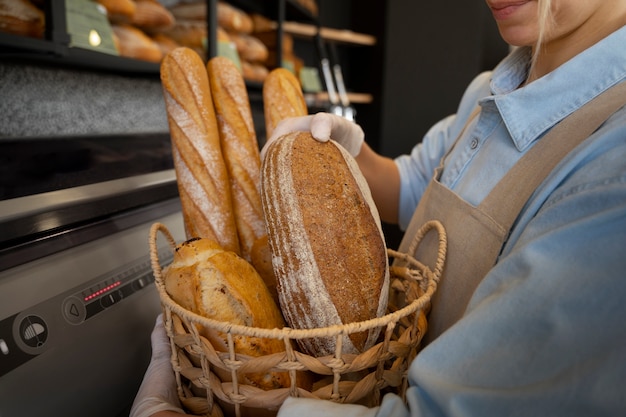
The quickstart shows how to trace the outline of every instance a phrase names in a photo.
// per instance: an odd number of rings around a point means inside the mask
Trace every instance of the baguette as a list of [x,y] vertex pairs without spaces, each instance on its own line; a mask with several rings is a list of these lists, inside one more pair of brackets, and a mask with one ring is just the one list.
[[[260,169],[261,165],[259,148],[246,87],[240,71],[230,59],[223,57],[214,57],[207,63],[207,70],[219,128],[222,152],[229,173],[231,193],[235,218],[242,257],[253,264],[266,283],[272,294],[276,294],[276,285],[272,268],[267,268],[272,259],[263,259],[263,245],[267,246],[267,235],[260,194]],[[253,259],[252,252],[255,245],[256,255]],[[269,251],[264,252],[269,256]]]
[[[389,290],[389,269],[385,243],[379,216],[366,182],[353,158],[335,141],[320,143],[307,132],[294,132],[271,142],[263,161],[262,172],[262,200],[266,221],[274,270],[277,279],[279,300],[285,320],[293,328],[315,328],[359,322],[383,316],[386,312]],[[377,340],[380,328],[343,336],[343,352],[360,353],[371,347]],[[298,340],[303,351],[316,356],[335,354],[336,342],[335,337]]]
[[228,172],[221,150],[218,125],[211,96],[206,68],[199,55],[189,48],[180,47],[168,54],[161,64],[161,77],[172,142],[173,156],[186,233],[188,238],[200,237],[212,239],[217,242],[226,250],[239,253],[239,243],[233,211]]
[[263,90],[264,113],[266,128],[266,137],[269,139],[277,124],[282,120],[289,117],[306,116],[308,112],[306,104],[300,84],[298,80],[292,72],[283,68],[278,68],[271,71],[267,76],[264,82]]

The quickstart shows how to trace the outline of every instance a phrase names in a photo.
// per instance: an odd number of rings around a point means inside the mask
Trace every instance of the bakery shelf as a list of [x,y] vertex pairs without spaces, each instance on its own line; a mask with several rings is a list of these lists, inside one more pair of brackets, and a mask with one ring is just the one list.
[[58,64],[89,68],[111,72],[122,72],[148,74],[159,74],[159,64],[104,53],[76,47],[72,47],[47,40],[36,39],[3,33],[0,33],[0,57],[33,61],[39,61],[51,64]]
[[[329,94],[326,92],[320,92],[318,93],[304,93],[305,100],[310,107],[314,107],[319,108],[324,107],[328,107],[330,104]],[[373,102],[373,95],[366,93],[352,93],[347,93],[349,100],[351,104],[369,104]]]
[[[376,37],[366,34],[358,33],[348,30],[344,30],[325,27],[319,27],[319,33],[324,40],[354,45],[372,46],[376,44]],[[306,38],[314,38],[318,33],[318,28],[313,25],[297,22],[287,21],[283,23],[283,29],[285,33]]]
[[236,7],[238,7],[250,13],[257,13],[266,16],[278,16],[280,6],[281,8],[280,1],[284,2],[285,12],[285,18],[289,20],[302,21],[308,21],[313,23],[317,22],[318,18],[294,0],[279,0],[274,2],[254,0],[226,0],[226,2]]

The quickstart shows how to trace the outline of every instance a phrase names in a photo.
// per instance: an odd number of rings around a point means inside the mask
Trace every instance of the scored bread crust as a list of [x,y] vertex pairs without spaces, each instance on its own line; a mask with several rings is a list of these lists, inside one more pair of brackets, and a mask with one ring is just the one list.
[[266,235],[260,196],[260,154],[245,83],[239,71],[233,62],[225,57],[215,57],[208,62],[207,67],[209,81],[219,129],[222,153],[229,173],[231,190],[236,223],[240,240],[241,254],[245,259],[250,260],[250,253],[255,241]]
[[189,48],[180,47],[168,54],[161,63],[161,77],[172,143],[173,155],[187,238],[204,237],[218,242],[225,249],[239,254],[239,241],[233,211],[228,172],[222,154],[218,127],[212,100],[206,68],[199,55]]
[[291,117],[306,116],[308,111],[305,99],[299,81],[292,72],[284,68],[278,68],[271,71],[266,78],[263,85],[263,91],[264,113],[266,128],[266,138],[269,139],[277,124],[284,119]]
[[[260,328],[283,328],[285,324],[279,308],[274,302],[261,278],[247,261],[230,251],[225,251],[215,242],[208,239],[192,239],[177,246],[172,263],[162,271],[166,290],[173,300],[188,310],[205,317],[222,322]],[[235,353],[258,357],[285,351],[284,341],[277,339],[267,339],[233,334]],[[263,389],[271,389],[290,386],[288,373],[245,374],[246,382]],[[218,351],[228,352],[227,335],[214,329],[201,327],[199,331],[212,345]]]
[[[389,278],[388,261],[381,223],[367,184],[353,158],[334,141],[323,143],[317,141],[307,132],[296,132],[283,136],[269,145],[262,167],[262,197],[282,312],[289,325],[295,328],[315,328],[359,322],[383,316],[387,305]],[[344,352],[359,353],[374,345],[379,334],[379,328],[365,332],[355,333],[343,338]],[[317,355],[330,355],[335,353],[335,338],[302,339],[300,346],[307,353]]]
[[231,194],[235,219],[242,257],[252,263],[263,279],[276,300],[276,282],[271,265],[271,257],[268,245],[267,234],[260,195],[261,167],[260,153],[245,82],[239,70],[230,59],[223,57],[215,57],[208,61],[207,70],[220,133],[222,153],[229,173]]

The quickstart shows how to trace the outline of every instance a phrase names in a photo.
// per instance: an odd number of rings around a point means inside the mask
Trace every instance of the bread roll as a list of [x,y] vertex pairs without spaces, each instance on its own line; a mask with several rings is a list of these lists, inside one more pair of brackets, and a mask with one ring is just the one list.
[[[233,252],[224,251],[217,243],[208,239],[192,239],[177,246],[172,263],[162,271],[166,290],[173,300],[188,310],[202,316],[222,322],[260,328],[284,328],[284,322],[280,311],[270,295],[262,280],[251,265]],[[258,357],[285,351],[284,341],[278,339],[267,339],[237,335],[233,335],[235,353]],[[268,373],[266,374],[245,374],[246,383],[266,390],[289,386],[289,373]],[[214,329],[200,328],[199,332],[210,341],[213,347],[219,351],[228,352],[227,335]]]
[[136,9],[134,14],[132,15],[131,24],[148,32],[166,31],[174,27],[175,23],[175,19],[171,12],[158,2],[155,0],[138,0],[136,3]]
[[[307,132],[295,132],[284,136],[269,144],[262,166],[262,199],[282,312],[289,325],[295,328],[314,328],[358,322],[383,316],[387,310],[389,274],[387,253],[379,216],[366,182],[353,158],[336,141],[318,142]],[[380,330],[373,329],[343,337],[343,352],[361,353],[375,344]],[[335,338],[302,339],[300,346],[307,353],[318,356],[335,354]]]
[[[214,57],[207,63],[207,70],[219,128],[222,152],[229,174],[233,206],[242,257],[253,263],[266,282],[271,292],[275,294],[275,280],[271,269],[263,268],[267,261],[252,258],[253,245],[267,245],[267,236],[260,194],[260,154],[247,91],[241,73],[232,61],[225,57]],[[263,251],[259,246],[256,251]]]
[[230,32],[246,33],[247,34],[251,33],[253,29],[253,22],[250,16],[242,10],[227,3],[220,1],[217,5],[217,17],[218,25]]
[[267,68],[263,65],[256,63],[248,62],[242,59],[241,63],[243,76],[245,80],[253,82],[263,83],[267,77],[269,72]]
[[195,2],[191,3],[185,2],[178,3],[168,8],[173,15],[177,20],[194,20],[204,22],[206,22],[207,10],[207,5],[205,1],[200,2]]
[[17,35],[39,38],[43,38],[45,27],[45,17],[43,12],[27,0],[0,0],[0,31]]
[[188,48],[180,47],[167,55],[161,65],[161,77],[173,149],[173,156],[186,231],[188,238],[197,237],[209,238],[217,242],[226,250],[239,253],[239,244],[233,211],[227,168],[222,155],[218,128],[205,65],[197,53]]
[[150,37],[139,29],[127,24],[118,24],[112,25],[113,33],[117,39],[116,46],[120,55],[125,57],[147,61],[158,63],[162,60],[163,56],[161,49],[157,43],[153,41]]
[[251,35],[232,33],[229,36],[231,40],[235,43],[236,48],[239,55],[242,60],[250,62],[264,62],[268,57],[268,49],[262,41]]
[[289,117],[304,116],[308,114],[307,108],[300,83],[293,73],[284,68],[278,68],[271,71],[266,78],[263,87],[264,114],[266,126],[266,137],[270,138],[271,134],[278,123],[282,120]]
[[162,33],[157,33],[151,36],[152,40],[155,42],[162,52],[163,56],[171,52],[175,49],[181,46],[181,45],[169,36]]
[[136,5],[135,1],[131,0],[96,0],[96,2],[103,6],[107,12],[107,16],[110,22],[115,23],[129,23],[132,17],[136,10]]

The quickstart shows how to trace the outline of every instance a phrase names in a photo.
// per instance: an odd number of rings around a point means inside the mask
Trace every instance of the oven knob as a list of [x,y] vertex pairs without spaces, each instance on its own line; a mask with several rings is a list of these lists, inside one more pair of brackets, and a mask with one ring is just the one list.
[[19,334],[21,339],[24,344],[32,348],[38,348],[44,345],[48,336],[48,330],[47,325],[43,319],[38,316],[31,315],[24,318],[19,325]]

